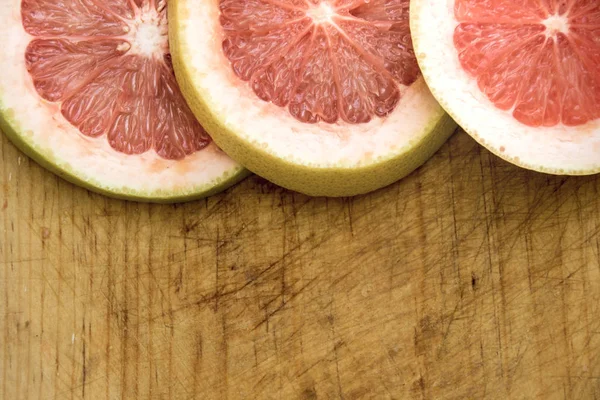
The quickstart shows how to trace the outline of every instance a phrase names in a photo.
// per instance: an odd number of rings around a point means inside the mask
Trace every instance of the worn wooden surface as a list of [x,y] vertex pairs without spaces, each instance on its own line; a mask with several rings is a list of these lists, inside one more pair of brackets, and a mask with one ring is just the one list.
[[175,206],[145,205],[107,199],[66,183],[29,161],[2,137],[0,148],[0,399],[468,399],[600,399],[600,178],[552,177],[521,170],[500,161],[460,132],[424,167],[400,183],[370,195],[349,199],[314,199],[285,191],[254,177],[223,194],[204,201]]

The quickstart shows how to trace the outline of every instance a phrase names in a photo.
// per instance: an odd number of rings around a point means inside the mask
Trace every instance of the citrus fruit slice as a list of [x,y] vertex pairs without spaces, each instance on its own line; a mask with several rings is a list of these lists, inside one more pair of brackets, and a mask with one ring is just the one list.
[[431,95],[420,74],[411,44],[408,17],[408,0],[174,0],[169,3],[170,35],[175,71],[183,92],[196,115],[216,141],[227,153],[254,172],[284,187],[311,195],[342,196],[367,192],[392,183],[415,169],[434,153],[456,127]]
[[175,201],[201,197],[226,187],[244,176],[245,170],[219,150],[194,117],[178,88],[172,68],[168,46],[166,4],[163,0],[7,0],[0,11],[0,37],[4,44],[0,65],[0,126],[14,143],[39,163],[74,182],[94,190],[118,197],[152,201]]
[[580,175],[600,172],[600,2],[596,0],[413,0],[411,4],[411,25],[416,53],[424,75],[433,93],[443,106],[468,133],[494,153],[515,164],[538,171],[557,174]]

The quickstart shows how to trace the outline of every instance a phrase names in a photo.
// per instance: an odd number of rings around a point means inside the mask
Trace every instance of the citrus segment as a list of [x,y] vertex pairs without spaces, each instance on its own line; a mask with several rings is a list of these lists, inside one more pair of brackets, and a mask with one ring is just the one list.
[[122,55],[114,41],[105,39],[93,41],[83,41],[75,42],[65,39],[48,39],[44,40],[34,39],[27,48],[25,55],[26,67],[32,78],[35,87],[41,97],[52,102],[57,102],[67,99],[80,89],[85,83],[98,75],[100,71],[105,70],[114,59]]
[[0,79],[0,124],[9,137],[23,150],[45,166],[72,181],[97,191],[120,197],[151,201],[178,201],[204,196],[229,186],[244,176],[246,172],[215,146],[206,132],[197,121],[182,96],[174,76],[168,47],[166,2],[151,0],[10,0],[0,13],[0,37],[7,45],[0,67],[5,72]]
[[408,0],[202,0],[177,0],[170,3],[171,44],[174,56],[174,66],[184,94],[196,115],[224,150],[255,172],[285,187],[314,195],[349,195],[366,192],[391,183],[415,169],[441,145],[453,130],[453,125],[429,93],[421,78],[412,46],[408,21]]
[[117,0],[100,1],[96,0],[66,0],[62,1],[48,0],[22,0],[20,13],[25,31],[34,36],[44,36],[48,37],[59,36],[76,36],[81,35],[87,37],[120,36],[127,32],[128,27],[123,17],[132,19],[134,10],[129,1]]

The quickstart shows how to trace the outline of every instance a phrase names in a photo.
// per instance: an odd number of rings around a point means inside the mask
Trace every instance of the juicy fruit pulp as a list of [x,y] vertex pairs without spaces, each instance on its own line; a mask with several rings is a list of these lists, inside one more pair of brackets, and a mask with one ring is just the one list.
[[376,117],[386,117],[396,108],[401,99],[403,87],[413,84],[420,75],[412,47],[408,18],[409,0],[247,0],[219,0],[220,22],[224,33],[223,50],[238,77],[250,83],[253,90],[260,99],[288,109],[290,114],[301,122],[310,123],[322,122],[333,123],[342,120],[348,123],[365,123]]
[[503,0],[455,0],[454,11],[458,24],[454,33],[454,42],[462,66],[467,73],[476,78],[479,88],[497,108],[509,111],[521,123],[534,127],[541,126],[550,127],[562,124],[569,126],[581,126],[600,117],[600,2],[596,0],[529,0],[525,1]]
[[166,5],[165,1],[118,0],[23,0],[21,8],[24,28],[33,38],[26,51],[26,67],[40,96],[47,101],[58,103],[63,116],[83,134],[93,138],[104,136],[115,151],[131,155],[144,153],[152,149],[164,159],[181,159],[206,147],[211,139],[193,116],[179,91],[171,66],[167,38]]

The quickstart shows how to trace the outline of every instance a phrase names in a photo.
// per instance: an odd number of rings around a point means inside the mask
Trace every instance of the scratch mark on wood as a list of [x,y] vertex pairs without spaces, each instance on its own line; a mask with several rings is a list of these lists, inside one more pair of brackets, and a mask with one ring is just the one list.
[[351,198],[347,198],[346,200],[345,198],[346,209],[347,207],[348,218],[350,230],[352,237],[356,236],[355,235],[354,229],[353,218],[352,205],[353,201]]
[[253,330],[257,329],[263,325],[269,322],[270,319],[285,308],[289,304],[307,288],[313,284],[317,279],[316,277],[309,281],[306,285],[302,287],[296,292],[292,294],[286,302],[282,302],[276,309],[272,311],[267,313],[265,317],[257,324],[254,326]]
[[344,399],[344,392],[341,378],[340,374],[339,361],[339,356],[338,352],[339,344],[344,342],[338,342],[337,334],[335,327],[335,318],[332,318],[336,311],[334,304],[335,299],[332,299],[329,308],[329,314],[331,317],[329,320],[332,337],[333,345],[333,349],[336,372],[336,380],[339,399]]
[[168,328],[170,333],[168,337],[168,361],[167,368],[168,380],[167,387],[168,399],[171,400],[173,397],[173,354],[174,328],[173,306],[171,292],[171,286],[172,282],[171,269],[172,265],[173,264],[169,263],[166,270],[167,272],[167,280],[168,284],[166,288],[167,312],[169,320],[169,324]]
[[[484,210],[486,214],[485,221],[485,227],[486,229],[484,241],[486,245],[486,255],[488,270],[491,277],[492,289],[492,293],[494,322],[496,333],[496,338],[499,353],[498,360],[501,376],[505,376],[503,357],[504,359],[502,344],[502,334],[500,330],[500,322],[497,315],[496,290],[493,277],[494,271],[492,248],[492,229],[489,215],[493,213],[493,210],[489,207],[486,194],[484,166],[483,163],[483,158],[480,158],[479,162],[482,186],[482,198]],[[502,278],[500,278],[500,289],[502,292]]]
[[[3,366],[2,370],[3,382],[7,382],[7,377],[9,354],[9,328],[8,323],[5,322],[3,332],[3,358],[2,362]],[[3,285],[4,287],[4,301],[5,309],[8,311],[10,303],[9,302],[9,293],[8,286],[9,282],[8,278],[9,274],[9,265],[6,261],[4,264],[4,277],[5,277]],[[8,384],[2,385],[3,398],[6,399],[7,397]],[[6,232],[4,238],[6,243]]]
[[219,272],[220,252],[221,248],[219,244],[220,238],[219,228],[217,226],[216,235],[217,239],[215,243],[215,252],[216,256],[215,257],[215,293],[214,299],[215,305],[214,304],[215,313],[219,308],[219,300],[221,296],[219,282]]
[[[39,353],[43,354],[44,333],[45,309],[45,300],[46,284],[42,283],[41,287],[40,300],[40,312],[39,319],[40,323],[39,346]],[[41,360],[40,367],[40,381],[38,393],[38,398],[42,399],[42,395],[44,376],[44,364]],[[43,260],[40,264],[42,269],[42,281],[46,282]],[[42,249],[44,249],[45,244],[42,244]]]
[[197,400],[198,392],[198,382],[200,375],[202,371],[203,359],[203,336],[200,330],[197,334],[195,345],[195,357],[193,360],[193,383],[192,398]]
[[86,348],[86,335],[85,328],[86,326],[85,315],[82,321],[81,338],[82,336],[82,349],[81,353],[82,361],[82,383],[81,387],[82,391],[82,398],[85,399],[87,379],[87,375],[88,373],[87,369]]
[[[139,370],[140,366],[140,344],[139,340],[140,336],[140,326],[142,325],[140,321],[140,275],[140,265],[137,261],[135,264],[135,277],[134,281],[135,293],[135,309],[137,310],[137,314],[135,320],[134,343],[135,341],[134,356],[134,372],[135,376],[134,383],[134,388],[136,396],[140,395],[139,394],[140,378]],[[139,229],[139,223],[138,225],[138,231]]]
[[222,382],[221,399],[227,400],[228,396],[228,381],[229,359],[229,335],[226,318],[223,312],[221,319],[222,332],[221,351],[221,374]]
[[110,400],[110,391],[111,385],[110,381],[111,369],[111,326],[112,322],[111,320],[114,298],[114,274],[112,262],[109,260],[107,267],[108,277],[108,300],[106,304],[105,331],[106,342],[105,349],[105,356],[106,360],[105,369],[105,381],[106,391],[105,396],[106,400]]
[[[29,320],[26,321],[25,326],[28,332],[27,345],[27,354],[26,377],[26,391],[24,396],[27,400],[30,396],[29,396],[31,373],[31,361],[32,355],[31,351],[32,345],[32,334],[30,326],[30,320],[33,314],[32,291],[29,287],[33,279],[32,264],[31,261],[28,265],[28,269],[27,282],[25,283],[25,287],[27,292],[28,316]],[[28,251],[30,255],[34,253],[32,245],[32,241],[30,241]],[[30,206],[33,206],[33,199],[30,199]]]
[[[55,360],[54,373],[55,374],[54,381],[54,395],[56,399],[58,392],[58,384],[59,380],[57,378],[59,374],[60,362],[60,346],[59,339],[61,335],[61,326],[59,318],[55,318],[55,323],[54,327],[56,332],[54,356]],[[64,278],[62,272],[62,265],[60,264],[56,267],[58,278],[56,293],[56,308],[59,313],[61,310],[61,303],[62,285]],[[62,228],[63,227],[59,226],[59,238],[62,239],[63,237],[62,232]],[[60,247],[58,251],[60,257],[62,258],[62,247]]]

